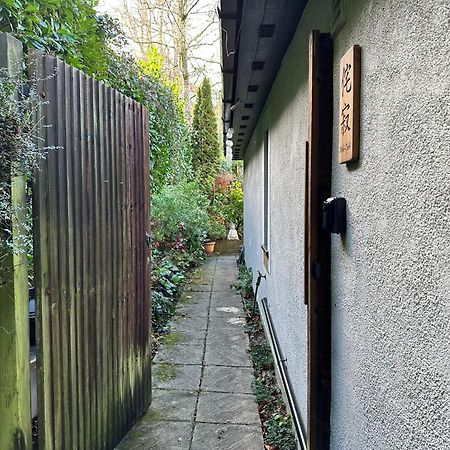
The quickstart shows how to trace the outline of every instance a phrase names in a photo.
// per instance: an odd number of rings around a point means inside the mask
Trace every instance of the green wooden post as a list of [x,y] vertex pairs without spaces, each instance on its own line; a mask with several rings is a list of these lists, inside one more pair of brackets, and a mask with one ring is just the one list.
[[[27,254],[16,252],[1,259],[3,272],[9,274],[0,285],[0,426],[0,450],[24,450],[31,449],[31,417],[30,394],[29,345],[28,292],[28,284],[27,279],[28,271]],[[26,219],[25,177],[21,176],[11,179],[11,194],[14,211],[12,225],[14,246],[20,246],[20,237],[26,234],[23,225]],[[6,68],[10,74],[18,74],[21,69],[22,53],[22,44],[9,35],[0,32],[0,68]],[[0,252],[3,246],[1,241],[4,237],[0,236]]]

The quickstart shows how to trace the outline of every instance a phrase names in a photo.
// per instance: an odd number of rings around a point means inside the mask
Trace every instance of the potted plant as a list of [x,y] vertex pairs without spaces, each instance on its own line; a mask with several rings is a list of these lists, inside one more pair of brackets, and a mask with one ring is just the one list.
[[213,218],[212,218],[208,224],[207,233],[207,238],[204,244],[205,251],[207,255],[211,255],[214,251],[216,240],[224,238],[226,235],[226,228],[224,224],[220,222]]

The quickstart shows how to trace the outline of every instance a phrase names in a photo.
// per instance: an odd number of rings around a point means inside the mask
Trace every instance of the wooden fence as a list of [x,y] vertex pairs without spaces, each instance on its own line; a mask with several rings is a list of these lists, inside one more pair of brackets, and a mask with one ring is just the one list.
[[52,147],[34,183],[34,197],[37,311],[39,433],[42,449],[111,449],[150,404],[150,251],[146,243],[150,217],[148,122],[146,109],[136,102],[109,88],[53,57],[34,54],[32,58],[33,75],[38,80],[38,91],[47,102],[40,117],[45,145]]
[[[33,182],[34,249],[37,335],[39,449],[44,450],[74,449],[79,450],[112,449],[149,405],[151,397],[151,355],[150,338],[151,314],[149,229],[150,225],[150,184],[147,110],[143,106],[53,57],[37,53],[30,56],[30,77],[37,81],[37,91],[45,101],[35,117],[43,148],[50,148]],[[0,418],[8,418],[7,427],[0,426],[5,435],[0,442],[1,449],[31,449],[29,373],[20,374],[20,367],[28,367],[29,344],[27,340],[28,295],[21,292],[14,302],[7,303],[11,315],[8,324],[11,343],[2,364],[12,370],[0,372],[9,376],[0,381]],[[5,49],[21,48],[21,44],[7,37]],[[4,311],[0,301],[0,318]]]

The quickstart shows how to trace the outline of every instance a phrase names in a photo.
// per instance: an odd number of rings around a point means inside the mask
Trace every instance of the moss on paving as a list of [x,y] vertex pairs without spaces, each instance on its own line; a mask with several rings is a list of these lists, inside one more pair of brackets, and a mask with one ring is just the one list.
[[186,304],[190,302],[191,299],[192,301],[192,295],[188,295],[184,294],[180,297],[179,302],[181,304]]
[[182,333],[178,332],[171,332],[161,338],[161,344],[166,345],[174,345],[182,343],[184,343],[186,340],[185,336]]
[[149,424],[160,421],[162,418],[161,414],[157,410],[150,408],[145,415],[141,419],[143,423]]
[[157,380],[164,382],[170,381],[176,377],[176,367],[173,363],[163,362],[155,365],[154,373]]

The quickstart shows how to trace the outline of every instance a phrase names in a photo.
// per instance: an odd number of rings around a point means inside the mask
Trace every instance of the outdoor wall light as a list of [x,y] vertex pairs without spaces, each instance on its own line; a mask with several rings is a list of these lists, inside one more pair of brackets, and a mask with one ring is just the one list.
[[230,107],[230,111],[234,111],[241,102],[240,98],[239,100],[238,98],[237,102]]
[[346,202],[345,198],[330,197],[323,202],[323,229],[331,233],[342,234],[346,232]]
[[226,146],[232,147],[234,145],[233,141],[229,140],[226,140],[225,145],[226,143]]

